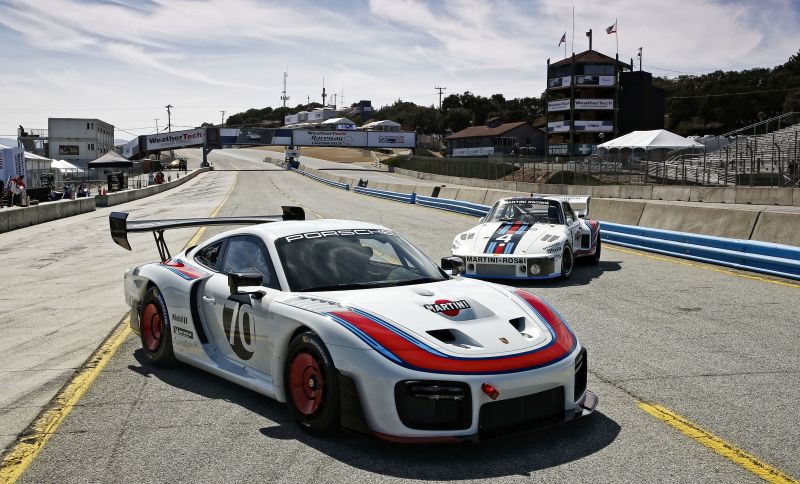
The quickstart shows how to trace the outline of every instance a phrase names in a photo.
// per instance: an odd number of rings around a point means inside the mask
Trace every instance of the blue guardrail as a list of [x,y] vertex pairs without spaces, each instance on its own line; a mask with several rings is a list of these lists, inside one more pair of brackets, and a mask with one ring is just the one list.
[[449,199],[442,199],[433,197],[421,196],[417,196],[417,204],[430,207],[461,213],[478,217],[482,217],[486,215],[491,207],[480,204]]
[[415,193],[409,194],[362,187],[356,186],[352,188],[354,192],[371,196],[388,199],[404,203],[415,204],[417,197]]
[[320,182],[345,190],[349,190],[350,188],[349,184],[342,183],[327,179],[296,168],[289,168],[290,170]]

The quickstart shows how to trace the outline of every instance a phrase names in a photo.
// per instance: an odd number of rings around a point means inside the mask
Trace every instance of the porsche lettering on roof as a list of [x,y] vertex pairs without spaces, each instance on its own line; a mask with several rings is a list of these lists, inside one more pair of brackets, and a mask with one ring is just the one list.
[[288,243],[298,240],[307,239],[313,239],[330,237],[347,236],[374,235],[385,235],[392,236],[396,235],[393,231],[385,229],[354,229],[350,230],[333,230],[312,232],[290,235],[283,238]]

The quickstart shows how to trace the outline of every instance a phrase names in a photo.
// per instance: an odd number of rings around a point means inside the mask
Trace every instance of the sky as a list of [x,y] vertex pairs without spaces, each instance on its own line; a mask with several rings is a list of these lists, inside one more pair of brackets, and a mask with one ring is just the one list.
[[[664,76],[779,65],[800,50],[800,0],[577,0],[573,2],[548,0],[348,0],[326,1],[296,0],[0,0],[0,137],[14,137],[18,126],[47,129],[47,117],[95,117],[115,125],[117,139],[128,139],[166,127],[166,105],[171,103],[173,130],[211,122],[252,107],[280,106],[284,70],[287,74],[288,106],[320,100],[323,80],[329,96],[336,92],[348,105],[362,99],[370,99],[376,108],[400,99],[426,105],[438,104],[437,86],[447,88],[445,93],[505,94],[506,98],[540,96],[546,85],[546,61],[564,58],[564,45],[557,45],[566,31],[568,52],[588,49],[587,29],[593,29],[593,49],[614,56],[618,40],[620,60],[629,61],[643,47],[643,69]],[[617,20],[618,36],[604,33]],[[573,46],[572,5],[575,12]]]

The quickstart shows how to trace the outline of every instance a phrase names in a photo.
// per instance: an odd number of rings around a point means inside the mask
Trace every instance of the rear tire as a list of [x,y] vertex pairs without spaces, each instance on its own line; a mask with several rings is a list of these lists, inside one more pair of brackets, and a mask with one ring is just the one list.
[[338,380],[338,374],[331,357],[320,338],[311,331],[298,334],[289,345],[284,373],[284,385],[287,403],[291,415],[303,430],[311,434],[329,433],[339,428],[340,416],[340,400]]
[[599,264],[601,255],[601,241],[598,235],[598,239],[595,252],[592,256],[588,258],[590,265],[595,265]]
[[574,266],[574,258],[571,246],[566,244],[562,253],[562,257],[561,274],[560,278],[566,280],[571,276]]
[[174,355],[171,337],[171,327],[168,311],[163,296],[157,287],[150,287],[143,298],[140,319],[140,334],[143,350],[148,360],[156,366],[170,365],[176,361]]

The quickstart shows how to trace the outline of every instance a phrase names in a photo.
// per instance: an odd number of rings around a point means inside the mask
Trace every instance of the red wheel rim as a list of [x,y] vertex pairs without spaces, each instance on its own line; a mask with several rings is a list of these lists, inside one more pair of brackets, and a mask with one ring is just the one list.
[[316,413],[322,403],[325,383],[323,375],[317,362],[309,353],[302,352],[296,355],[291,364],[289,374],[289,383],[291,398],[295,408],[302,414],[306,416],[310,416]]
[[156,351],[160,344],[163,331],[163,321],[159,309],[155,303],[151,301],[145,308],[143,312],[142,319],[141,330],[144,344],[147,349],[151,351]]

